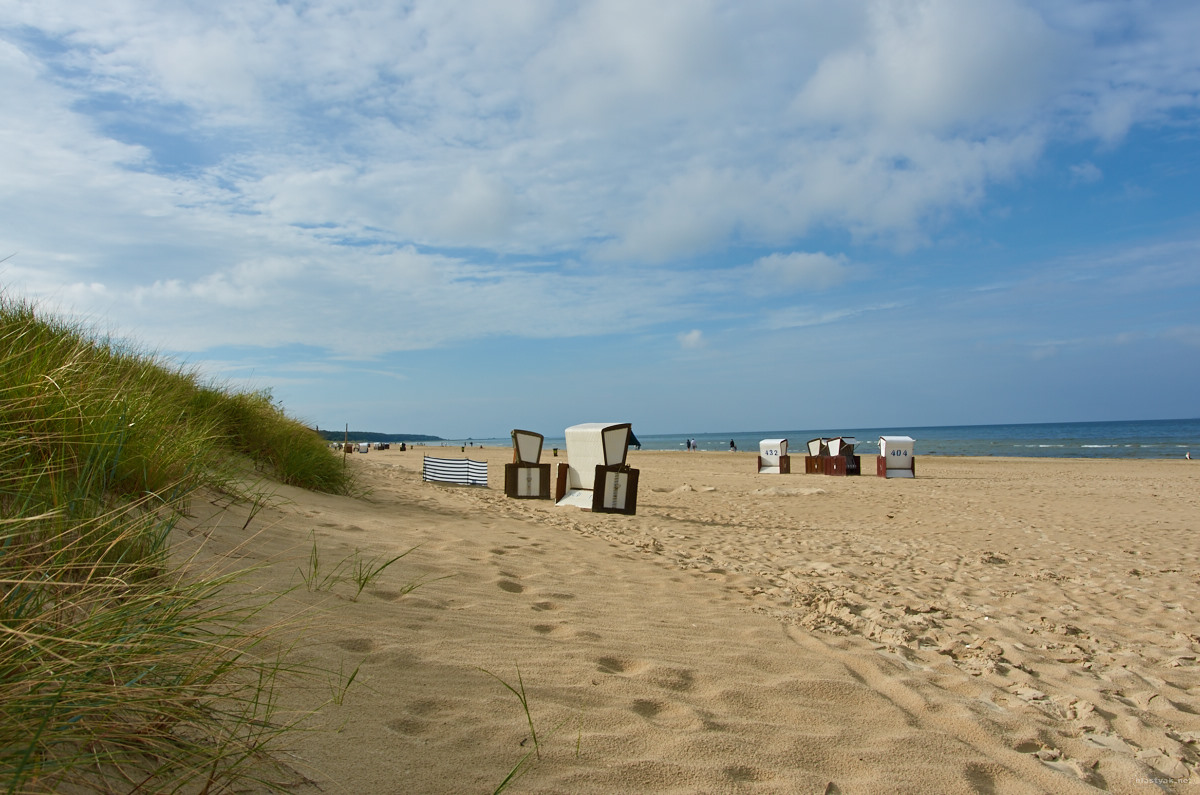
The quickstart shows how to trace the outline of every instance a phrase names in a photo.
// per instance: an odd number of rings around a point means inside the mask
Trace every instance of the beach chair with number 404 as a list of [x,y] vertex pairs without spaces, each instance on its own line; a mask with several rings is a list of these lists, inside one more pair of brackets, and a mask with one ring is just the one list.
[[569,427],[565,431],[567,463],[559,463],[555,487],[555,503],[560,506],[572,506],[596,512],[635,514],[639,470],[629,467],[626,458],[632,433],[630,423],[586,423]]
[[544,437],[536,432],[514,429],[511,433],[514,452],[514,462],[505,465],[505,493],[508,497],[522,499],[551,499],[550,481],[552,465],[539,463]]
[[915,478],[914,438],[907,436],[881,436],[879,442],[879,455],[877,459],[877,475],[886,478]]

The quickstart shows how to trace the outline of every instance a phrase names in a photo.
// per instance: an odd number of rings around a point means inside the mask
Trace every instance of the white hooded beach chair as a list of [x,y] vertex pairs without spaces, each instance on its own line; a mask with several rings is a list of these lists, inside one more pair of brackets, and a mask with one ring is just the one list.
[[880,453],[877,459],[877,475],[886,478],[915,478],[915,457],[913,452],[915,441],[911,436],[881,436],[879,442]]
[[790,458],[788,454],[788,439],[769,439],[760,441],[760,453],[758,457],[758,473],[763,474],[790,474]]
[[540,460],[544,439],[543,435],[530,431],[515,429],[511,431],[514,453],[514,462],[505,465],[505,493],[508,497],[526,499],[551,499],[550,485],[551,467],[549,463],[541,464]]
[[567,463],[559,463],[555,488],[556,505],[569,505],[598,512],[634,514],[636,510],[636,496],[639,471],[625,464],[632,427],[629,423],[586,423],[569,427],[565,431]]

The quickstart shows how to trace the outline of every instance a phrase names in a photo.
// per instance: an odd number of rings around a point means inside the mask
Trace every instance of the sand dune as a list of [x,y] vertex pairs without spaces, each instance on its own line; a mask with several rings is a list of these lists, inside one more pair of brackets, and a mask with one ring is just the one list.
[[[346,693],[320,678],[286,688],[281,704],[291,711],[321,707],[286,744],[291,791],[331,793],[492,792],[534,744],[524,710],[501,682],[524,683],[541,753],[510,791],[544,793],[1200,792],[1200,465],[1188,461],[921,458],[916,480],[756,474],[754,454],[634,451],[629,462],[642,471],[637,516],[598,514],[503,496],[502,469],[510,449],[427,449],[432,454],[489,460],[489,489],[422,483],[420,449],[351,456],[373,493],[362,499],[337,498],[280,487],[276,505],[254,515],[246,531],[244,506],[216,515],[200,509],[180,551],[204,540],[201,558],[231,565],[264,564],[243,582],[267,594],[297,586],[264,614],[264,621],[306,609],[310,621],[289,659],[358,675]],[[315,542],[322,565],[413,550],[358,596],[347,582],[309,592],[301,579]]]

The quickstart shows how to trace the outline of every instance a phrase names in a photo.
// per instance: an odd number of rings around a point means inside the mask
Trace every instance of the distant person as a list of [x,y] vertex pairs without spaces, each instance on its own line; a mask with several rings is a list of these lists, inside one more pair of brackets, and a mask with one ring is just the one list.
[[730,441],[730,451],[734,451],[733,452],[737,451],[736,445],[734,440],[732,438]]
[[1185,459],[1187,460],[1191,460],[1191,456],[1190,451],[1189,451],[1185,453]]
[[686,449],[689,451],[691,450],[691,439],[689,438],[685,440]]

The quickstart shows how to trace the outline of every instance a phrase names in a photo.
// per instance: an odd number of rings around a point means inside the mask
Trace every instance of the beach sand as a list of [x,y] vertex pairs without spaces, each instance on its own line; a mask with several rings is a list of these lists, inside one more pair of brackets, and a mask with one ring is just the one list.
[[[641,471],[636,516],[598,514],[503,496],[503,465],[513,460],[510,448],[428,448],[349,456],[371,495],[356,500],[277,487],[275,504],[250,516],[245,505],[218,513],[202,502],[176,548],[212,565],[259,566],[240,586],[263,594],[293,589],[263,612],[263,623],[300,612],[304,627],[288,659],[357,677],[344,693],[332,677],[309,677],[282,689],[281,714],[317,710],[282,744],[290,791],[308,793],[491,793],[534,746],[525,710],[501,680],[525,692],[540,751],[509,791],[527,793],[947,793],[1200,792],[1200,465],[1194,462],[920,457],[915,480],[809,475],[757,475],[755,453],[631,451],[628,462]],[[310,592],[302,581],[315,543],[324,571],[358,552],[361,559],[409,552],[356,597],[352,582]],[[489,461],[489,488],[423,483],[422,454]],[[875,458],[863,456],[864,471],[874,473]]]

